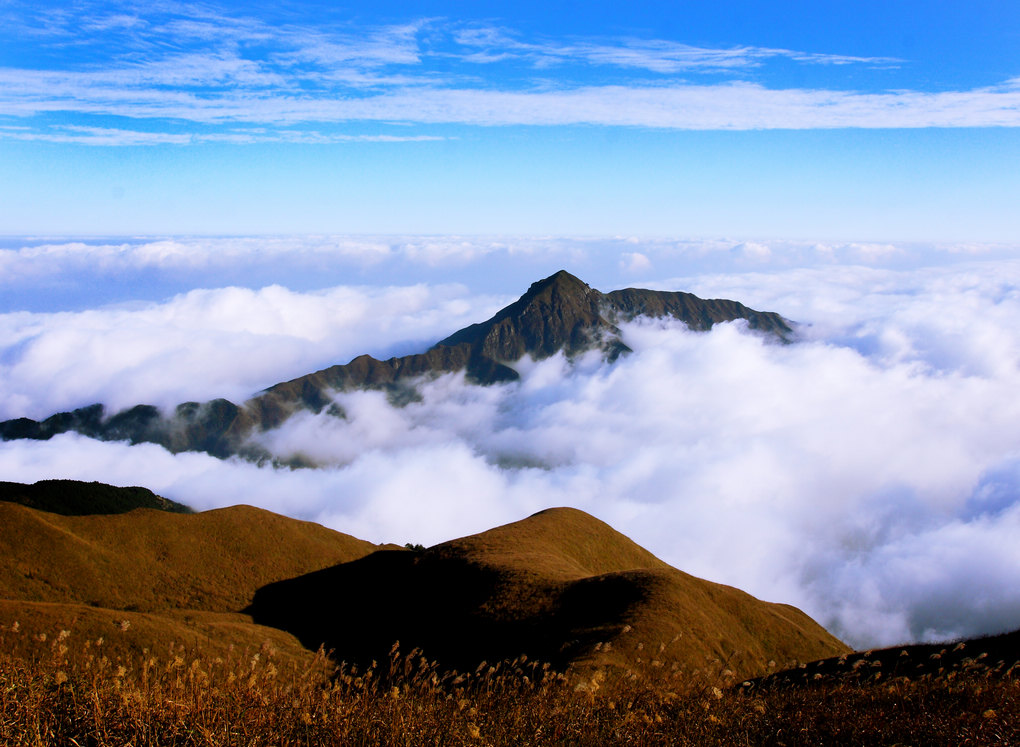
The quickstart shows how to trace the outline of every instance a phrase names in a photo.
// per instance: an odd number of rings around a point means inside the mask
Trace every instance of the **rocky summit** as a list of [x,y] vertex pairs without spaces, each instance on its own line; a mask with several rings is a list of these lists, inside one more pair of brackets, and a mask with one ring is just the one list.
[[518,374],[511,365],[527,355],[539,360],[561,352],[570,357],[597,348],[611,361],[630,350],[620,338],[619,324],[641,316],[678,319],[694,331],[707,331],[720,322],[744,320],[749,328],[783,343],[792,340],[792,325],[777,313],[753,310],[734,300],[702,299],[690,293],[629,289],[602,293],[564,270],[533,284],[521,298],[486,321],[459,330],[422,353],[380,361],[368,355],[269,387],[240,405],[221,398],[203,403],[181,403],[170,416],[146,404],[109,414],[101,403],[57,414],[38,422],[24,417],[0,423],[0,439],[48,439],[60,433],[73,432],[103,440],[158,443],[173,452],[200,451],[222,458],[237,455],[256,460],[270,456],[250,442],[250,435],[277,427],[292,415],[305,409],[317,413],[332,407],[334,392],[364,389],[385,390],[394,404],[406,403],[417,396],[414,384],[422,379],[463,370],[468,381],[482,386],[517,380]]

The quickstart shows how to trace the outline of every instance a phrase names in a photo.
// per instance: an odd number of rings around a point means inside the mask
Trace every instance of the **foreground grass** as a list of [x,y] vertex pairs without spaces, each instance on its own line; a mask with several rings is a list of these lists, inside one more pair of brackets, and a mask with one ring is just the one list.
[[24,631],[16,624],[0,628],[0,745],[346,745],[621,744],[654,745],[1009,744],[1020,744],[1020,678],[961,673],[947,677],[842,683],[742,694],[723,664],[711,661],[703,671],[687,672],[644,661],[638,670],[565,676],[523,660],[483,666],[468,674],[441,673],[418,654],[398,655],[367,670],[332,666],[322,654],[302,665],[279,663],[270,647],[208,659],[173,644],[161,652],[145,652],[142,656],[116,653],[116,629],[107,640],[76,640],[73,631]]

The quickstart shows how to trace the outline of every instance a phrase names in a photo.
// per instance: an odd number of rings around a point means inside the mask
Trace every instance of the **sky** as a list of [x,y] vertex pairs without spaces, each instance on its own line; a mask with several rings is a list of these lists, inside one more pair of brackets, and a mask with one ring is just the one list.
[[733,323],[701,335],[661,321],[638,320],[622,330],[634,353],[609,366],[596,357],[517,362],[520,383],[474,388],[456,374],[421,384],[422,400],[397,409],[374,392],[337,394],[349,419],[302,415],[259,437],[281,459],[300,454],[318,468],[296,470],[63,435],[48,442],[0,442],[0,480],[71,478],[147,487],[201,510],[246,502],[378,542],[437,543],[563,504],[589,511],[682,570],[800,608],[858,647],[995,632],[1020,627],[1020,224],[1015,216],[1020,190],[1020,7],[1008,2],[698,3],[193,3],[28,3],[0,0],[0,418],[39,417],[101,401],[110,409],[226,397],[238,403],[267,386],[368,353],[381,358],[418,351],[515,300],[532,282],[565,268],[601,291],[643,286],[737,300],[797,322],[799,342],[775,346]]
[[1020,230],[1009,214],[1020,191],[1020,6],[1003,0],[968,2],[522,2],[331,3],[43,2],[4,0],[0,4],[0,232],[10,235],[142,235],[387,234],[612,235],[914,241],[1017,241]]

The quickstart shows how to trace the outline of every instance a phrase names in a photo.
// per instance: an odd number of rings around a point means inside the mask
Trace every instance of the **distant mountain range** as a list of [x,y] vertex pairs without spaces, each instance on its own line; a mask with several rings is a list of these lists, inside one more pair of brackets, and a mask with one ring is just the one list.
[[240,405],[224,399],[182,403],[169,417],[153,406],[142,404],[111,414],[101,403],[54,415],[41,421],[21,418],[0,422],[0,439],[48,439],[60,433],[75,432],[101,440],[157,443],[173,452],[199,451],[223,458],[236,454],[256,461],[272,457],[250,439],[252,435],[277,427],[297,411],[327,411],[342,417],[344,413],[333,402],[334,393],[362,389],[385,390],[396,405],[416,399],[415,384],[421,379],[464,370],[468,382],[483,385],[514,381],[520,377],[510,365],[527,355],[540,360],[561,352],[569,357],[598,348],[609,362],[630,351],[620,337],[619,324],[640,316],[677,318],[693,330],[706,331],[722,321],[745,320],[748,327],[783,343],[793,339],[791,324],[776,313],[756,311],[732,300],[705,300],[689,293],[631,289],[600,293],[564,270],[533,284],[519,300],[498,312],[489,320],[463,328],[421,353],[380,361],[368,355],[270,387]]
[[[373,544],[312,524],[246,506],[183,514],[175,503],[162,504],[147,490],[61,480],[27,486],[8,483],[0,497],[0,623],[18,622],[25,631],[73,630],[80,639],[106,638],[105,648],[164,650],[172,641],[213,656],[233,645],[256,651],[267,640],[285,659],[306,660],[321,645],[348,664],[384,661],[396,640],[405,653],[416,647],[445,668],[473,671],[479,663],[526,656],[561,669],[630,665],[641,657],[696,668],[718,659],[743,677],[767,674],[770,662],[784,664],[846,654],[850,650],[801,611],[788,605],[763,602],[734,588],[699,579],[671,567],[606,524],[577,509],[554,508],[504,526],[425,549]],[[100,498],[91,514],[89,501]]]

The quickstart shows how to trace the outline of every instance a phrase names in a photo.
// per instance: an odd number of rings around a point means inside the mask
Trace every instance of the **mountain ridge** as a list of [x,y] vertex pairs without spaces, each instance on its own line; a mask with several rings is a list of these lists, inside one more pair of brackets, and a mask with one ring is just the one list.
[[755,311],[738,302],[722,299],[702,299],[690,293],[629,288],[603,294],[564,270],[533,283],[522,296],[489,319],[458,330],[421,353],[381,360],[366,355],[268,387],[240,405],[224,399],[180,404],[168,418],[152,405],[141,404],[109,415],[101,403],[57,414],[40,421],[20,417],[0,423],[0,440],[45,440],[70,431],[101,440],[157,443],[172,452],[200,451],[222,458],[237,455],[259,462],[273,456],[251,441],[251,436],[277,427],[299,411],[344,413],[332,403],[335,392],[368,389],[384,390],[395,405],[417,399],[416,381],[462,370],[470,384],[485,385],[516,381],[520,376],[509,364],[528,356],[541,360],[561,352],[570,357],[597,348],[609,362],[631,351],[620,338],[619,324],[641,316],[675,318],[696,331],[707,331],[718,323],[742,319],[751,329],[784,343],[792,340],[792,326],[777,313]]

